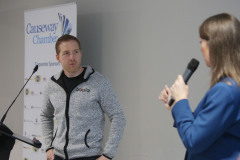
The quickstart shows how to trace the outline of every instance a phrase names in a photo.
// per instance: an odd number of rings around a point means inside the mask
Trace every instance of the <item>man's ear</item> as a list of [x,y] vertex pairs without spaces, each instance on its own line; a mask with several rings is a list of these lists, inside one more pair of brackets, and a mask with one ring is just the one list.
[[59,58],[59,54],[56,54],[56,58],[59,63],[61,63]]

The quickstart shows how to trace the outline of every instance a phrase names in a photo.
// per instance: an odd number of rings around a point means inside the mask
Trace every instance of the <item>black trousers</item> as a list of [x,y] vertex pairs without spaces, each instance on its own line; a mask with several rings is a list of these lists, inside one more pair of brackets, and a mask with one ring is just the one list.
[[[84,157],[80,158],[68,159],[71,160],[95,160],[101,156],[93,156],[91,157]],[[54,160],[66,160],[56,155],[54,156]]]

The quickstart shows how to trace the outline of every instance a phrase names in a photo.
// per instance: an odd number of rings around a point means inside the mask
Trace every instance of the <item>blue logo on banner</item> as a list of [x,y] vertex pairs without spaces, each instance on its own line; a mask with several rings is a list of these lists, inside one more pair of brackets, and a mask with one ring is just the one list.
[[70,34],[70,33],[72,30],[72,26],[68,18],[64,17],[66,16],[60,13],[58,13],[60,23],[61,23],[62,30],[61,31],[62,35],[69,34]]

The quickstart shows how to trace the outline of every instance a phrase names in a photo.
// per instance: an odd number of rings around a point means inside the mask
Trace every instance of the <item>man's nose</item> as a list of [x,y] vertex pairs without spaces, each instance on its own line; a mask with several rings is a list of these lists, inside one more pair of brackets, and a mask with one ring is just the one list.
[[75,59],[75,54],[74,53],[70,53],[70,59],[73,60]]

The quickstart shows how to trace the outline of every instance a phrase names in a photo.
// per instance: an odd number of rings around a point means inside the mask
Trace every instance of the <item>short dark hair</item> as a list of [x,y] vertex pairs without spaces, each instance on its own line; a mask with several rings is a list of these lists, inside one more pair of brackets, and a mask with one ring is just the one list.
[[77,42],[79,46],[80,51],[81,49],[80,41],[74,36],[68,34],[64,34],[66,35],[61,35],[63,36],[59,37],[55,45],[55,49],[57,54],[59,54],[60,50],[60,48],[59,47],[62,42],[71,41],[72,40]]

